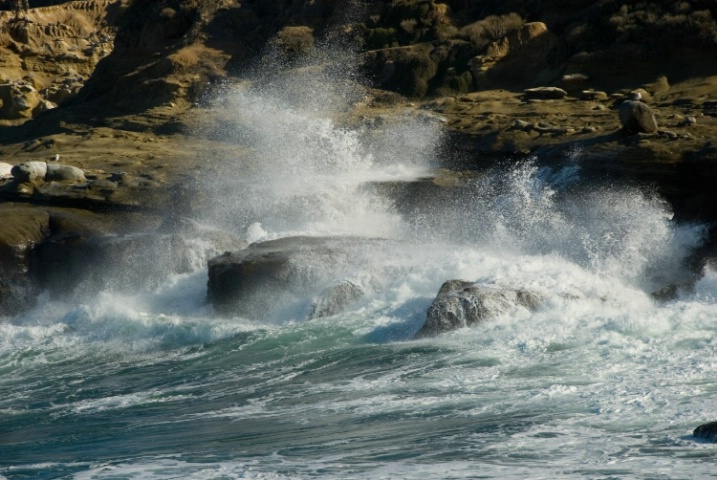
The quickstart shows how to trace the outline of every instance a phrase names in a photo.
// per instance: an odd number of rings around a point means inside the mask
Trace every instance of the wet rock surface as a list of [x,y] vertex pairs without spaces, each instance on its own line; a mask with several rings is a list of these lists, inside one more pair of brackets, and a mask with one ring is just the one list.
[[364,288],[344,277],[367,265],[372,249],[391,243],[387,240],[356,237],[304,237],[300,236],[255,243],[242,251],[230,252],[211,259],[208,264],[208,297],[217,312],[223,315],[234,315],[257,319],[267,319],[304,298],[318,295],[319,299],[308,312],[310,317],[317,318],[338,313],[349,304],[360,300]]
[[416,338],[430,337],[449,331],[470,326],[505,313],[513,313],[521,308],[531,310],[536,309],[542,300],[538,294],[525,290],[458,280],[450,280],[443,284],[428,310],[425,323],[417,333]]

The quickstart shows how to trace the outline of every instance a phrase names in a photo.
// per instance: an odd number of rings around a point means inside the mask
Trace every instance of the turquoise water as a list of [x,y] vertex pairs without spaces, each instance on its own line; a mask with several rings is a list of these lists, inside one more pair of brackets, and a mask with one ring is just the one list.
[[[220,176],[207,180],[218,195],[199,218],[255,241],[295,235],[360,235],[393,238],[340,272],[324,272],[326,282],[362,279],[379,287],[342,314],[310,321],[305,318],[316,295],[300,298],[267,319],[217,317],[206,301],[206,271],[201,261],[192,273],[170,275],[158,289],[123,294],[108,291],[67,303],[40,298],[37,307],[12,318],[0,318],[0,479],[459,479],[672,479],[712,477],[715,470],[715,445],[691,438],[695,426],[715,419],[717,408],[717,271],[705,269],[695,287],[666,304],[654,303],[649,292],[689,275],[682,263],[704,237],[701,225],[676,225],[665,203],[649,192],[610,185],[582,186],[580,152],[567,154],[565,166],[546,168],[535,158],[476,176],[455,196],[425,199],[406,208],[368,185],[417,179],[430,172],[442,141],[439,124],[409,116],[369,131],[339,128],[323,115],[240,90],[224,103],[238,118],[225,135],[240,133],[252,149],[248,159],[216,158]],[[464,279],[499,286],[530,289],[543,299],[536,312],[518,308],[473,327],[422,340],[413,340],[440,285],[448,279]]]
[[[714,473],[714,445],[691,439],[691,429],[712,417],[716,407],[715,298],[707,296],[658,305],[617,306],[594,310],[595,301],[585,300],[580,307],[552,306],[526,319],[505,318],[430,340],[409,340],[419,323],[408,311],[421,303],[402,308],[371,308],[317,321],[270,325],[239,319],[166,315],[98,305],[66,308],[52,304],[1,325],[0,473],[9,479],[40,478],[429,478],[705,478]],[[714,290],[717,276],[712,274],[702,287]],[[58,316],[39,321],[45,310]]]

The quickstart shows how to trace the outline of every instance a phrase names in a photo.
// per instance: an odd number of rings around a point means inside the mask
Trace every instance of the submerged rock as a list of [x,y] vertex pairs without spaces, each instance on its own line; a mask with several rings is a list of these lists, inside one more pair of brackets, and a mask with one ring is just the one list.
[[505,312],[515,311],[520,308],[535,309],[541,301],[540,296],[532,292],[493,285],[480,284],[459,280],[451,280],[444,283],[427,312],[426,322],[416,335],[417,338],[434,336],[444,332],[470,326]]
[[712,441],[717,442],[717,421],[716,421],[698,426],[693,432],[693,437]]

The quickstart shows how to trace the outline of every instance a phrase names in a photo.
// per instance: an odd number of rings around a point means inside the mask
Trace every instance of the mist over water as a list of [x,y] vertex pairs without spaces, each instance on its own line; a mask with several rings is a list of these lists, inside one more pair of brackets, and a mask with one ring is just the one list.
[[[192,271],[170,275],[161,286],[122,293],[109,290],[82,302],[41,300],[37,308],[0,322],[0,478],[102,479],[237,478],[520,478],[698,478],[714,474],[714,445],[694,441],[688,435],[697,424],[712,420],[717,409],[717,273],[707,268],[692,290],[683,290],[677,299],[660,305],[649,294],[657,289],[695,277],[686,260],[705,238],[704,225],[674,223],[669,206],[649,189],[603,184],[584,177],[579,152],[571,152],[559,167],[534,157],[463,175],[454,186],[439,187],[430,180],[446,153],[442,123],[427,112],[395,112],[379,121],[344,122],[349,105],[369,95],[366,89],[334,71],[310,65],[294,70],[266,71],[251,82],[224,86],[207,105],[208,124],[201,133],[237,146],[235,155],[213,157],[202,180],[205,208],[194,218],[208,229],[221,229],[254,242],[296,235],[380,238],[386,241],[352,243],[344,264],[322,269],[327,286],[348,278],[371,293],[344,313],[306,321],[311,294],[269,320],[217,317],[206,302],[206,259],[214,250],[197,239]],[[440,285],[450,278],[534,291],[544,300],[536,311],[518,308],[476,326],[429,339],[413,340]],[[318,269],[317,259],[305,256],[305,266]]]

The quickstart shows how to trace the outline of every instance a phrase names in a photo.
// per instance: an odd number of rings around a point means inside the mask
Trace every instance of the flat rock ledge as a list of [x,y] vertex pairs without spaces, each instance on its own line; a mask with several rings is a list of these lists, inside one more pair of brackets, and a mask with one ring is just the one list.
[[[376,287],[364,286],[364,281],[350,279],[369,268],[372,250],[393,242],[385,239],[344,236],[334,237],[319,237],[297,236],[255,243],[243,250],[225,253],[211,259],[208,264],[208,299],[218,314],[226,316],[237,316],[264,321],[277,315],[296,313],[297,308],[307,307],[306,317],[310,319],[334,315],[360,300],[366,292]],[[312,305],[303,305],[307,299],[316,299]]]

